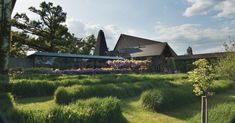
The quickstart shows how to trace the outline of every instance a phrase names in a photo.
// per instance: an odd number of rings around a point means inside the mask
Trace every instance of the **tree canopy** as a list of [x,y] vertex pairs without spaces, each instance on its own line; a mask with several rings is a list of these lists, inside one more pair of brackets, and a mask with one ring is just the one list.
[[229,79],[235,82],[235,61],[234,63],[235,59],[235,40],[231,40],[229,43],[225,43],[224,46],[226,53],[226,54],[219,58],[217,68],[216,66],[217,70],[219,76],[220,75],[226,79]]
[[[74,34],[70,33],[67,26],[65,25],[66,19],[66,15],[67,15],[59,5],[58,6],[54,6],[52,2],[45,3],[47,2],[42,2],[40,5],[39,9],[34,7],[30,7],[29,10],[33,13],[37,15],[38,15],[38,19],[33,20],[28,17],[25,13],[20,13],[22,14],[17,13],[12,20],[12,24],[14,28],[15,27],[19,30],[18,32],[14,32],[15,34],[16,35],[12,37],[12,50],[10,51],[19,50],[23,50],[22,47],[27,47],[25,48],[38,51],[55,52],[78,53],[84,52],[88,54],[89,54],[91,50],[94,45],[94,43],[92,44],[91,42],[87,43],[88,40],[83,40],[85,39],[75,37]],[[86,52],[82,50],[85,48]],[[14,54],[14,52],[10,53]]]
[[213,71],[212,67],[206,59],[200,59],[192,63],[197,67],[195,69],[187,73],[190,75],[188,76],[190,80],[194,82],[193,87],[194,85],[194,89],[193,92],[198,96],[202,95],[206,96],[211,94],[211,89],[210,91],[212,82],[214,75],[213,76]]
[[193,51],[191,47],[189,46],[187,49],[187,55],[193,55]]

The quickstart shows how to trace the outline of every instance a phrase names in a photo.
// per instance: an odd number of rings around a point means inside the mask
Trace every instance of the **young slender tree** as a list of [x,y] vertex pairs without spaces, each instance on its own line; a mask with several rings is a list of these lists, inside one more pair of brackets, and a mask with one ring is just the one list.
[[201,96],[202,101],[201,106],[201,123],[208,123],[208,104],[207,100],[208,96],[212,95],[211,89],[211,85],[213,80],[213,71],[212,67],[206,59],[199,59],[192,64],[196,66],[196,68],[195,69],[189,72],[188,71],[188,76],[189,80],[194,82],[193,86],[194,86],[193,92],[194,92],[196,96]]

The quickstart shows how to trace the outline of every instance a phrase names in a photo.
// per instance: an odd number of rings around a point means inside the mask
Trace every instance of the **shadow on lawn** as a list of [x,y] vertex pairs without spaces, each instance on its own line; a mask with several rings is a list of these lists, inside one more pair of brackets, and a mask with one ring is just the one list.
[[[180,119],[185,120],[187,120],[191,118],[199,113],[200,113],[201,107],[201,101],[199,96],[198,99],[193,102],[190,104],[189,104],[172,109],[163,112],[159,112],[161,113],[170,116]],[[212,109],[218,105],[226,103],[231,103],[235,102],[235,91],[233,88],[230,90],[225,91],[227,92],[221,93],[221,92],[216,94],[211,97],[208,98],[208,106],[209,110]]]
[[32,98],[23,98],[15,99],[15,102],[19,104],[35,103],[43,102],[53,100],[53,97],[35,97],[37,98],[34,97]]

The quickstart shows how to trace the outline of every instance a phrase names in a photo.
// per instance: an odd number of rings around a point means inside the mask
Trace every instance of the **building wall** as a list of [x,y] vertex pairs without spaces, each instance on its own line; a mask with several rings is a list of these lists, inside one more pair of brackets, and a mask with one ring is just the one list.
[[29,58],[18,58],[10,57],[9,60],[9,68],[30,68],[34,67],[34,63],[33,59]]
[[161,56],[157,56],[143,57],[134,58],[134,59],[139,60],[144,60],[148,59],[152,62],[151,63],[149,70],[152,72],[166,72],[166,68],[167,70],[166,65],[166,61],[164,56],[162,54]]

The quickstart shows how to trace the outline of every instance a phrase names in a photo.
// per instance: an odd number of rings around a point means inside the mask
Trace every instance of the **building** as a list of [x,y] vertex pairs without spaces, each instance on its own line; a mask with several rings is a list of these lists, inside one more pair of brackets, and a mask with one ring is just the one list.
[[120,57],[103,56],[83,55],[78,54],[62,53],[55,53],[41,52],[37,52],[30,55],[25,58],[10,58],[10,65],[9,63],[10,68],[22,68],[41,67],[47,67],[64,69],[79,68],[97,68],[105,66],[107,60],[124,60],[124,58]]
[[106,56],[108,51],[107,45],[104,33],[101,29],[98,34],[95,46],[94,55],[101,56]]
[[113,51],[116,55],[129,59],[137,59],[139,60],[150,59],[152,62],[151,68],[153,71],[164,72],[167,67],[166,64],[166,59],[168,58],[177,57],[177,55],[171,47],[166,42],[162,42],[151,40],[133,36],[122,34],[121,34]]

